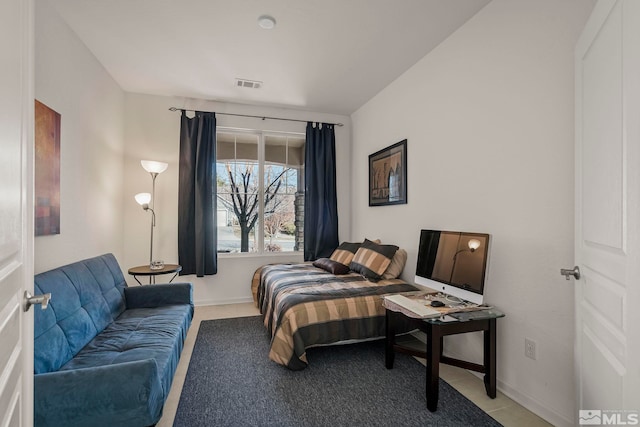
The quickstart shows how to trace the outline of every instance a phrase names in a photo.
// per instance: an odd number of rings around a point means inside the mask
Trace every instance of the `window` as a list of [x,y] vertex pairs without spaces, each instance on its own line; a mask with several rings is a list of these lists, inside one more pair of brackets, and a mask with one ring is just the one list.
[[250,253],[303,251],[304,179],[304,155],[305,137],[301,134],[267,133],[219,128],[217,134],[217,207],[218,253]]

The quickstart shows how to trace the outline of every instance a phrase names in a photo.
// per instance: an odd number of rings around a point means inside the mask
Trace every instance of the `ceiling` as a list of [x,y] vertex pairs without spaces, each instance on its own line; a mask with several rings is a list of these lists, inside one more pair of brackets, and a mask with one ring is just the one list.
[[[63,18],[122,88],[127,92],[275,106],[338,114],[351,114],[434,48],[491,0],[117,0],[51,0]],[[273,30],[263,30],[258,25],[258,17],[265,14],[273,16],[277,23]],[[261,89],[237,88],[235,78],[263,81]]]

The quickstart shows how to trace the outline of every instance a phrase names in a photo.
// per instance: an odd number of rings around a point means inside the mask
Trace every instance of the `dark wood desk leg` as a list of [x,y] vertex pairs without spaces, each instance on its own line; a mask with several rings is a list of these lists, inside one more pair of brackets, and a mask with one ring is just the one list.
[[484,362],[485,372],[484,381],[487,394],[490,398],[496,398],[496,353],[497,349],[496,340],[496,319],[490,319],[489,322],[488,329],[484,331]]
[[428,324],[427,341],[427,350],[426,354],[427,362],[426,388],[427,404],[427,408],[432,412],[437,410],[438,399],[439,395],[439,366],[442,349],[443,337],[439,326]]
[[393,368],[395,354],[394,353],[395,333],[395,329],[393,323],[393,312],[389,310],[385,310],[386,312],[385,316],[386,326],[385,354],[385,365],[388,370]]

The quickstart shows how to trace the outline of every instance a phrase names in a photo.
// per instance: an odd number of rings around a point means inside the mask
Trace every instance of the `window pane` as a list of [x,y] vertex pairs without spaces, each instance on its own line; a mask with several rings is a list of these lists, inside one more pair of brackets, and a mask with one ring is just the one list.
[[259,214],[258,203],[259,192],[258,135],[241,133],[221,133],[217,133],[217,160],[216,164],[217,180],[217,214],[218,236],[218,252],[257,252],[257,247],[255,231],[258,227]]
[[303,251],[304,181],[304,138],[299,136],[281,135],[267,135],[265,139],[264,194],[265,207],[264,214],[264,252]]
[[295,209],[294,205],[295,199],[295,195],[276,195],[270,199],[265,208],[264,229],[264,243],[266,252],[281,252],[298,250],[296,243]]

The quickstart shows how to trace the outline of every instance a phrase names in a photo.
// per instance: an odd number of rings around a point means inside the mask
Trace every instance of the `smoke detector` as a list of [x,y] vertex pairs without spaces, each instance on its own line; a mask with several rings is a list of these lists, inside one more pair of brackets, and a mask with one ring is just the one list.
[[263,82],[259,81],[255,81],[246,79],[235,78],[236,86],[237,87],[250,88],[254,89],[258,89],[262,87],[263,83]]
[[262,29],[269,30],[274,28],[276,24],[276,23],[275,19],[271,16],[267,15],[263,15],[258,18],[258,24]]

